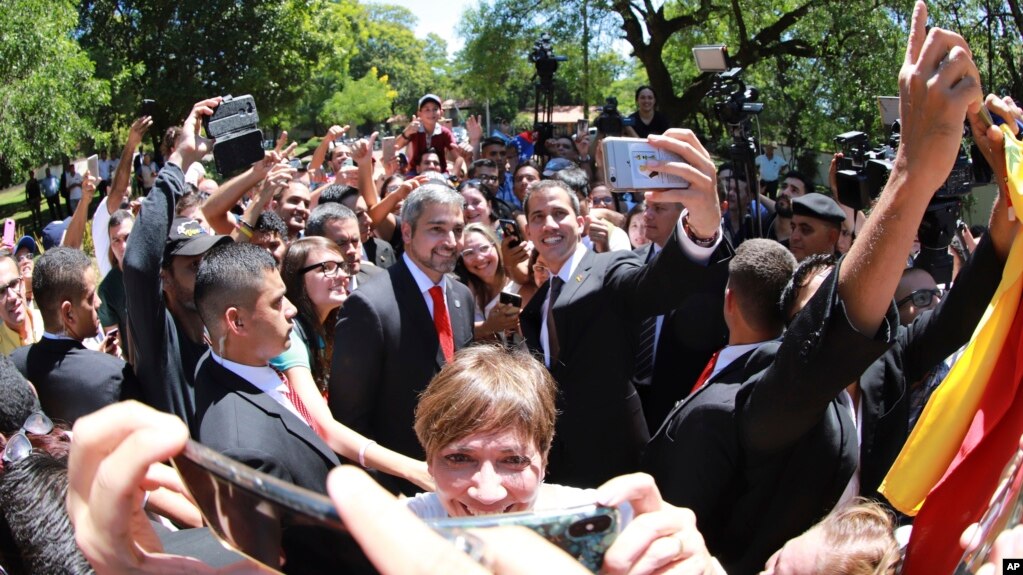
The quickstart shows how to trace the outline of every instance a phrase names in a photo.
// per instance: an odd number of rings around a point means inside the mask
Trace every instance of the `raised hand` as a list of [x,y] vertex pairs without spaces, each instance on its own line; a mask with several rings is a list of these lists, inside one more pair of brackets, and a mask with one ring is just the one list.
[[220,96],[197,102],[193,107],[183,124],[183,128],[176,143],[176,147],[169,160],[177,165],[186,167],[199,160],[212,149],[213,140],[199,135],[202,126],[201,117],[213,114],[216,107],[220,105],[222,99]]
[[465,122],[465,129],[466,129],[469,141],[473,143],[478,143],[482,138],[483,127],[479,115],[473,116],[469,115]]
[[688,210],[688,220],[690,228],[698,238],[711,238],[720,226],[721,218],[720,205],[717,194],[716,169],[710,155],[691,130],[674,128],[668,130],[662,136],[652,135],[648,137],[648,141],[652,146],[677,154],[684,161],[648,163],[649,168],[658,167],[659,171],[682,177],[689,182],[689,187],[646,192],[646,201],[651,202],[681,202]]
[[351,146],[351,153],[352,159],[359,164],[372,161],[372,155],[375,143],[380,132],[374,132],[367,138],[361,139],[355,142]]
[[976,109],[982,99],[979,74],[972,58],[972,53],[962,36],[939,28],[926,29],[927,9],[923,1],[918,1],[914,9],[912,26],[903,64],[899,74],[901,138],[893,172],[911,181],[920,193],[931,194],[939,188],[950,172],[957,156],[962,137],[962,127],[968,108]]

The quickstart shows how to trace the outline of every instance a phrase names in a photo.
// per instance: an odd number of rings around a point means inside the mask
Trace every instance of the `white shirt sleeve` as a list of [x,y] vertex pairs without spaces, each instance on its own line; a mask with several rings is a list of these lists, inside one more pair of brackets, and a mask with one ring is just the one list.
[[101,281],[111,269],[111,265],[107,254],[109,250],[110,244],[108,230],[108,226],[110,219],[110,214],[107,207],[109,196],[105,196],[100,202],[93,216],[92,225],[92,233],[94,252],[98,267]]

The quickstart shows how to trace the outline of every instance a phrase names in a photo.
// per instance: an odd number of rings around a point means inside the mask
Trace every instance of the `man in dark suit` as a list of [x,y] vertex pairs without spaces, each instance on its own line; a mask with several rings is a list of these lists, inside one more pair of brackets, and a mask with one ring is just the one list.
[[[688,294],[705,291],[717,273],[701,274],[692,271],[710,261],[712,268],[731,253],[727,244],[721,245],[718,230],[720,212],[691,221],[685,214],[675,224],[690,231],[674,231],[664,250],[646,266],[630,251],[597,254],[585,248],[580,240],[583,224],[577,196],[562,182],[546,180],[532,184],[525,202],[529,236],[552,275],[521,313],[522,331],[531,350],[543,357],[559,387],[559,416],[548,471],[549,481],[580,487],[593,487],[614,476],[635,471],[639,465],[639,454],[649,435],[639,398],[631,380],[635,367],[641,321],[677,307]],[[715,199],[710,210],[719,210],[712,186],[708,191]],[[658,201],[664,192],[656,192],[648,201]],[[693,188],[711,185],[709,177]],[[685,250],[698,254],[691,259]],[[704,202],[694,193],[694,201]]]
[[310,215],[305,232],[306,237],[321,236],[336,243],[344,253],[346,262],[349,267],[349,290],[353,291],[362,285],[371,277],[383,272],[384,269],[362,259],[363,253],[359,224],[356,214],[344,205],[333,201],[316,206]]
[[[708,286],[706,291],[691,294],[677,307],[664,314],[644,321],[640,333],[640,349],[633,381],[642,401],[644,413],[651,435],[656,432],[676,402],[686,396],[713,353],[723,347],[728,337],[728,330],[720,311],[724,303],[724,291],[727,275],[720,272],[718,281]],[[646,227],[646,237],[651,243],[634,250],[641,260],[648,263],[665,247],[672,234],[684,207],[681,203],[654,202],[647,205],[642,217]],[[645,349],[642,343],[645,337],[653,337],[653,344]],[[692,329],[693,325],[701,326],[699,330]]]
[[[271,255],[263,248],[247,243],[230,243],[210,250],[203,259],[196,274],[195,301],[213,343],[210,351],[200,363],[196,377],[196,418],[198,422],[198,441],[245,464],[310,490],[325,494],[327,473],[340,462],[338,458],[316,433],[306,408],[286,378],[268,365],[269,359],[286,350],[296,309],[285,297],[285,287]],[[295,529],[285,524],[283,542],[286,559],[285,572],[306,572],[310,569],[324,569],[323,561],[332,562],[337,555],[326,530]]]
[[[57,247],[48,251],[36,261],[33,277],[33,291],[42,316],[45,331],[38,342],[12,351],[11,359],[23,375],[36,386],[42,408],[53,418],[73,424],[79,417],[138,393],[135,377],[130,365],[115,356],[85,348],[82,341],[97,338],[99,331],[97,283],[96,273],[88,256],[81,250]],[[102,349],[115,345],[113,338],[107,338]]]
[[[755,572],[788,539],[805,531],[848,493],[855,494],[858,444],[856,414],[845,389],[894,342],[898,320],[891,301],[920,221],[933,194],[950,172],[960,142],[959,133],[968,107],[980,99],[976,69],[966,60],[963,67],[936,64],[952,47],[947,42],[912,40],[900,78],[903,136],[887,185],[861,234],[839,266],[808,279],[809,289],[800,289],[797,301],[806,305],[792,320],[768,367],[747,379],[732,396],[733,405],[720,411],[729,426],[736,426],[739,458],[725,462],[724,473],[707,479],[733,490],[733,495],[718,498],[715,512],[731,518],[722,522],[728,537],[707,534],[708,546],[730,573]],[[670,419],[652,442],[647,464],[660,486],[670,485],[703,461],[681,461],[677,446],[696,441],[707,443],[707,450],[727,459],[729,450],[718,446],[729,440],[720,428],[700,427],[700,436],[680,432],[669,437],[666,430],[684,428]],[[668,164],[661,169],[685,177],[690,171]],[[701,528],[710,518],[696,514]]]
[[[403,205],[402,230],[406,248],[402,258],[385,273],[373,278],[366,287],[354,291],[343,307],[336,327],[329,391],[329,407],[337,420],[389,448],[413,457],[423,458],[424,454],[413,430],[414,412],[420,392],[457,350],[468,345],[473,337],[473,299],[467,287],[446,275],[453,270],[459,253],[463,226],[462,197],[446,186],[427,184],[411,193]],[[411,492],[416,489],[408,483],[380,477],[390,489]]]

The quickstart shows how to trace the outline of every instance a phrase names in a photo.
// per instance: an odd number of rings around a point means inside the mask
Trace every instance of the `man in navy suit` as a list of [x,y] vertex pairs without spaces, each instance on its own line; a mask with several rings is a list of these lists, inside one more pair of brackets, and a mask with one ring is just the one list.
[[[646,265],[631,251],[593,253],[580,242],[584,222],[576,195],[562,182],[549,180],[532,183],[525,201],[528,235],[550,271],[552,277],[534,296],[521,314],[522,331],[531,350],[545,361],[559,387],[557,428],[549,459],[548,480],[572,486],[594,487],[614,476],[638,470],[640,453],[649,435],[640,400],[632,381],[640,348],[639,333],[643,320],[670,311],[692,294],[707,291],[710,285],[718,285],[730,250],[718,231],[720,213],[712,178],[697,179],[689,177],[694,182],[685,201],[703,207],[708,196],[712,202],[697,212],[684,212],[677,219],[663,250]],[[652,192],[649,201],[659,201],[665,192]],[[713,174],[713,165],[706,161],[701,167]],[[694,268],[712,267],[708,273],[695,273]]]
[[[97,276],[89,257],[81,250],[58,247],[47,251],[37,262],[32,280],[35,297],[40,309],[45,330],[39,342],[13,350],[11,358],[20,372],[36,386],[42,408],[53,418],[72,424],[80,417],[124,398],[134,397],[138,392],[136,379],[130,365],[115,356],[86,348],[82,340],[95,341],[99,334]],[[103,344],[103,349],[117,348],[110,337]]]
[[[378,274],[354,291],[343,307],[336,327],[329,390],[329,406],[336,419],[384,446],[413,457],[423,458],[424,454],[413,430],[414,413],[419,394],[455,351],[470,344],[473,336],[473,300],[469,289],[448,275],[453,269],[461,248],[463,227],[462,196],[445,186],[428,183],[411,193],[405,201],[402,212],[402,232],[406,251],[385,274]],[[379,481],[392,490],[413,493],[419,490],[409,483],[382,476]]]
[[[326,494],[326,479],[330,470],[339,464],[338,458],[317,434],[305,405],[284,376],[269,366],[269,360],[282,352],[290,345],[289,336],[296,309],[285,296],[285,287],[272,256],[265,249],[250,243],[229,243],[214,248],[205,255],[196,274],[195,301],[211,339],[211,349],[200,363],[196,376],[197,440],[251,467],[316,492]],[[286,573],[340,571],[326,566],[343,561],[350,548],[341,548],[328,530],[286,525],[282,539]]]

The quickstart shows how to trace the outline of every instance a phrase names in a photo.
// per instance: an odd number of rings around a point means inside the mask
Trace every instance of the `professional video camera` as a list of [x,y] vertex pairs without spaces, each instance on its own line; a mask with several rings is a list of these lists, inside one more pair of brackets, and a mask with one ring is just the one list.
[[763,111],[764,104],[758,102],[760,91],[752,87],[747,87],[741,78],[742,68],[733,68],[717,75],[707,97],[715,98],[714,107],[720,120],[727,125],[739,125],[749,120],[751,115],[758,114]]
[[[971,192],[973,183],[972,161],[961,144],[951,172],[932,198],[917,231],[922,250],[913,265],[928,270],[938,283],[947,283],[951,278],[951,260],[947,253],[948,247],[958,232],[958,223],[961,212],[962,198]],[[844,157],[839,160],[837,174],[838,198],[840,202],[856,210],[868,208],[879,195],[887,182],[900,138],[900,124],[896,120],[891,127],[891,137],[885,145],[871,148],[866,134],[854,131],[841,134],[834,139],[841,146]]]
[[554,76],[560,62],[567,61],[567,57],[555,55],[551,36],[547,33],[543,33],[539,39],[535,41],[533,50],[529,55],[529,59],[535,66],[536,76],[534,106],[534,130],[538,135],[535,150],[544,150],[544,143],[554,135],[553,114],[554,92]]
[[617,137],[622,136],[623,130],[625,126],[631,126],[633,123],[631,118],[623,117],[618,109],[618,100],[614,97],[608,97],[605,102],[605,105],[601,108],[601,112],[594,122],[596,128],[602,135]]
[[871,148],[868,137],[864,132],[851,131],[835,136],[834,141],[841,147],[843,156],[838,163],[837,178],[838,198],[841,203],[859,211],[869,207],[885,185],[892,168],[892,161],[897,143],[891,141],[879,147]]
[[529,56],[530,61],[534,64],[537,76],[542,86],[547,87],[551,86],[553,81],[553,77],[558,67],[560,62],[567,61],[567,57],[555,55],[551,36],[545,32],[539,39],[535,41],[533,50]]

